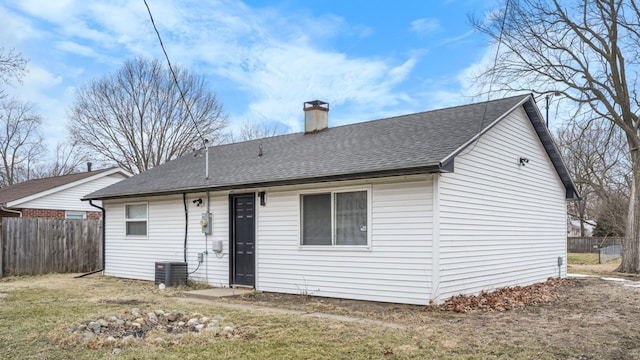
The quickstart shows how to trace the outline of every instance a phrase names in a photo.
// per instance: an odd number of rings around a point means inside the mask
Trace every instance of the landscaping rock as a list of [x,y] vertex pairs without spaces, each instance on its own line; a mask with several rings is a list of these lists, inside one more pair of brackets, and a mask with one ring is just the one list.
[[179,321],[183,315],[183,314],[177,311],[171,311],[167,316],[167,320],[171,322]]
[[198,320],[196,318],[192,318],[188,320],[187,325],[187,326],[192,327],[194,327],[199,324]]
[[158,323],[158,319],[155,313],[156,312],[151,312],[147,313],[147,319],[149,323],[153,326],[154,326]]
[[88,328],[96,334],[99,334],[101,331],[101,325],[97,322],[93,321],[88,324]]
[[[171,311],[155,310],[142,312],[137,308],[133,308],[129,314],[119,315],[114,314],[100,318],[87,320],[79,324],[67,328],[66,332],[70,334],[81,334],[84,341],[92,339],[99,339],[106,344],[118,345],[133,341],[148,341],[160,346],[178,344],[183,338],[183,334],[191,332],[203,336],[215,337],[220,339],[237,338],[241,337],[232,326],[225,326],[222,333],[220,329],[223,318],[219,316],[211,318],[198,313],[186,314],[176,310]],[[159,331],[173,337],[170,339],[165,336],[157,336]],[[112,354],[120,353],[120,347],[112,349]],[[156,334],[151,338],[147,339],[147,334]]]

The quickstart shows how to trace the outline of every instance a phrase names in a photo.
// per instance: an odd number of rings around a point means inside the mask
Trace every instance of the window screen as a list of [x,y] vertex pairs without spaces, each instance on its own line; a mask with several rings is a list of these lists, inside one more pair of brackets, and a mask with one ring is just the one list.
[[302,245],[332,245],[331,232],[331,194],[315,194],[311,195],[306,195],[302,196]]

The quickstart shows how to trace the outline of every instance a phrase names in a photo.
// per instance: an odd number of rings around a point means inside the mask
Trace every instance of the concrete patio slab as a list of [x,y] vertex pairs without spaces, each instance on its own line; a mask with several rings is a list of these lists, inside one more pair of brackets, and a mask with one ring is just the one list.
[[186,292],[187,296],[196,298],[207,299],[214,299],[224,297],[240,295],[250,293],[254,291],[253,289],[243,288],[209,288],[211,289],[195,290]]

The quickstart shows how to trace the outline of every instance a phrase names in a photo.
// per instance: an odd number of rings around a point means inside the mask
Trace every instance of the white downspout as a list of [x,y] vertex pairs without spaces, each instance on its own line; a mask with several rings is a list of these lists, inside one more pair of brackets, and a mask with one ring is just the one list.
[[436,173],[432,176],[433,181],[432,184],[432,195],[433,209],[432,213],[433,218],[432,241],[432,268],[431,291],[430,298],[436,303],[439,296],[440,276],[440,210],[439,187],[439,180],[440,174]]

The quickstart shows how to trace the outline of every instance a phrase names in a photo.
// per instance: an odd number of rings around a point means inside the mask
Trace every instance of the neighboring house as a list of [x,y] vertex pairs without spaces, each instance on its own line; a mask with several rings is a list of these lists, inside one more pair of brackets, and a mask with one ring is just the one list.
[[[580,220],[570,220],[568,225],[568,237],[581,237],[581,224]],[[595,221],[593,220],[587,220],[589,221],[584,223],[585,235],[587,237],[591,237],[595,226],[594,227]]]
[[[87,201],[81,201],[82,197],[89,193],[118,182],[131,176],[131,174],[119,168],[110,168],[100,170],[32,180],[0,188],[0,217],[40,217],[65,219],[100,219],[102,215],[100,210],[92,206]],[[99,207],[101,202],[95,202]]]
[[261,291],[416,304],[439,302],[457,294],[473,294],[486,290],[545,281],[550,277],[566,275],[566,200],[577,198],[576,190],[531,95],[526,95],[373,121],[328,128],[328,104],[318,101],[304,103],[305,132],[212,147],[181,157],[116,184],[88,195],[84,198],[103,201],[106,214],[105,276],[154,280],[155,261],[187,261],[191,279],[215,286],[246,286]]

